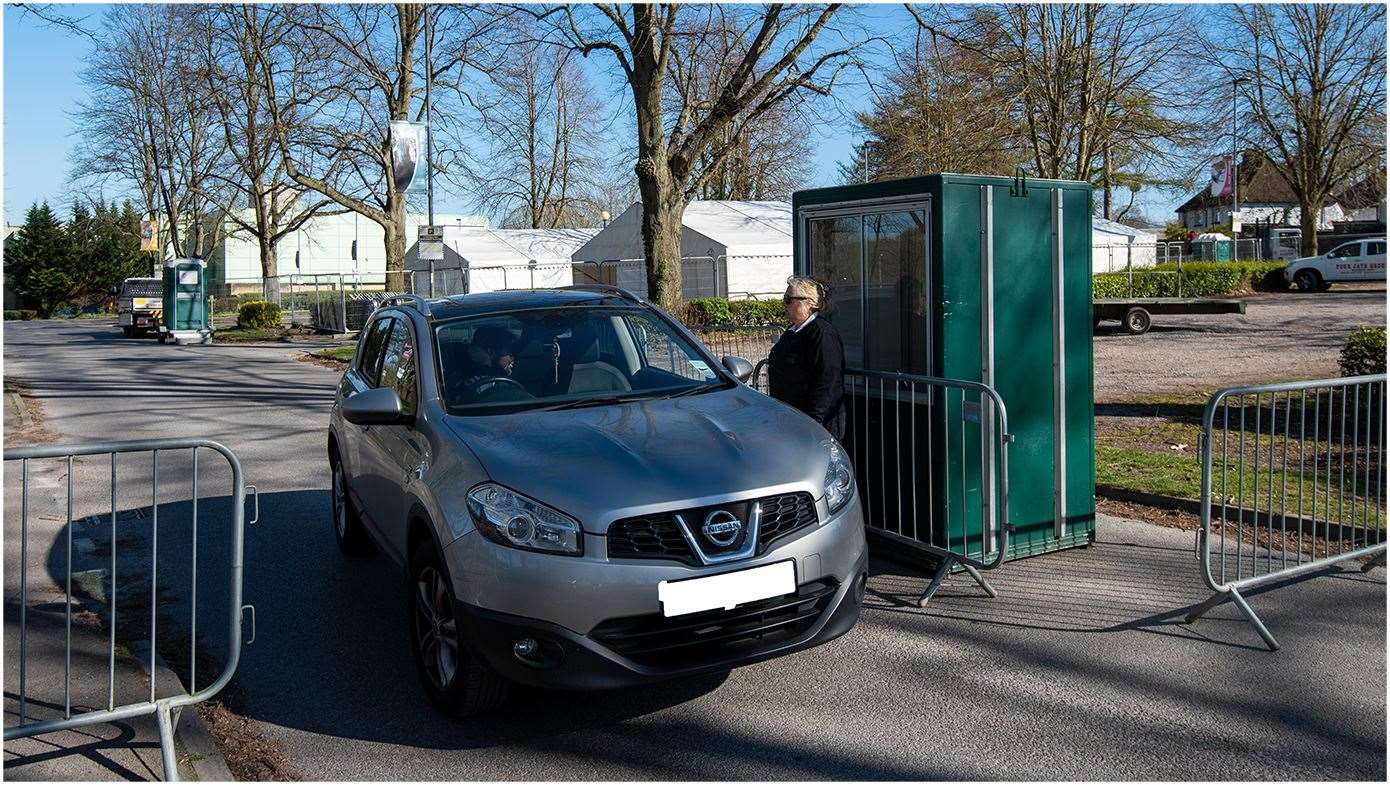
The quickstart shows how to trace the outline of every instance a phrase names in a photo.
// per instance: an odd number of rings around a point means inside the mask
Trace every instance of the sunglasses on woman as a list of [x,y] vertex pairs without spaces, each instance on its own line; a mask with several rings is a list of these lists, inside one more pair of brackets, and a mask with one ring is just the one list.
[[782,301],[785,304],[797,300],[811,300],[812,298],[804,296],[793,296],[784,294]]

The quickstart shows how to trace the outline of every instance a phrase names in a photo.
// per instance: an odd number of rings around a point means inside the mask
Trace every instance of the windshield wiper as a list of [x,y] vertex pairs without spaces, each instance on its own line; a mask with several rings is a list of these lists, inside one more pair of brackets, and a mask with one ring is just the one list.
[[574,400],[547,406],[538,407],[527,411],[551,411],[575,409],[624,403],[649,399],[647,395],[628,395],[626,396],[611,396]]
[[665,396],[666,398],[671,399],[679,398],[710,391],[724,387],[722,383],[715,382],[706,384],[694,386]]

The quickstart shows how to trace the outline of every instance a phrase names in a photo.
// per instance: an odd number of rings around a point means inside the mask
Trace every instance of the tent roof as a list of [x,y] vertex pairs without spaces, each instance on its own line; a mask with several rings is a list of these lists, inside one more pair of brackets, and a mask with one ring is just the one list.
[[[509,230],[445,225],[444,230],[444,242],[449,254],[456,254],[475,266],[511,264],[524,264],[532,260],[543,263],[568,263],[572,253],[595,236],[600,229],[531,229]],[[407,265],[414,269],[424,269],[429,263],[419,261],[413,243]]]
[[784,255],[791,253],[792,231],[792,205],[782,201],[751,201],[697,200],[687,206],[683,220],[685,226],[725,246],[730,254],[763,254]]
[[1094,231],[1102,231],[1108,233],[1133,237],[1154,236],[1152,232],[1148,232],[1120,223],[1106,219],[1097,217],[1093,217],[1092,222]]

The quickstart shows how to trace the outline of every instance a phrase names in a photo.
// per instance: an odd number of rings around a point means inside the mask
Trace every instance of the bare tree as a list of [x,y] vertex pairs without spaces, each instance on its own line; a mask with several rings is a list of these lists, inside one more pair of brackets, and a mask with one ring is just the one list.
[[[280,302],[277,243],[315,216],[346,212],[329,208],[334,203],[326,198],[306,199],[301,188],[288,177],[279,144],[268,93],[271,83],[264,76],[264,67],[278,73],[284,69],[292,30],[289,19],[294,11],[279,15],[256,5],[221,5],[202,8],[198,32],[203,44],[201,73],[205,98],[216,110],[217,125],[225,140],[229,164],[226,171],[213,171],[209,178],[218,186],[205,192],[237,231],[257,241],[265,292],[272,302]],[[292,126],[302,120],[302,100],[292,80],[275,80],[287,91],[279,100],[278,121]],[[333,180],[336,173],[330,169],[326,179]]]
[[91,182],[118,182],[136,187],[150,217],[159,216],[165,229],[165,244],[176,255],[205,256],[220,239],[220,221],[215,221],[216,205],[208,196],[216,189],[211,176],[225,165],[227,149],[223,135],[215,132],[211,108],[203,101],[196,52],[183,31],[191,25],[192,6],[129,5],[116,7],[107,15],[106,37],[94,50],[84,74],[91,91],[89,99],[80,104],[76,114],[84,138],[73,156],[74,177]]
[[[457,102],[468,68],[486,53],[483,41],[500,14],[483,6],[351,5],[276,6],[273,12],[288,16],[295,33],[289,51],[293,59],[278,68],[262,62],[272,122],[277,131],[285,170],[293,181],[382,226],[388,288],[403,288],[407,196],[392,178],[391,121],[423,119],[425,13],[430,13],[433,60],[428,76],[435,88],[434,127],[449,127]],[[287,80],[297,82],[304,99],[300,123],[288,123],[279,96],[285,93]],[[452,151],[440,148],[447,135],[436,135],[436,153],[447,160]]]
[[[615,59],[633,98],[637,136],[636,176],[642,198],[642,228],[650,297],[668,309],[680,303],[680,241],[684,209],[744,138],[748,129],[784,102],[811,95],[829,95],[838,74],[855,65],[854,55],[862,40],[852,40],[830,25],[840,6],[726,5],[683,6],[671,3],[644,5],[601,4],[591,7],[564,6],[539,13],[551,25],[551,37],[580,53],[606,52]],[[672,72],[681,73],[699,58],[721,63],[722,77],[708,94],[668,100]]]
[[1028,160],[1037,176],[1091,181],[1102,187],[1103,213],[1109,215],[1117,162],[1127,169],[1120,179],[1126,184],[1137,182],[1167,183],[1176,172],[1190,169],[1187,155],[1203,141],[1205,97],[1189,88],[1192,68],[1199,62],[1192,14],[1181,6],[1162,5],[1061,3],[973,6],[963,11],[948,6],[929,17],[914,6],[907,6],[923,29],[989,61]]
[[516,40],[507,47],[506,57],[488,74],[488,88],[468,95],[475,123],[486,133],[485,144],[461,166],[464,181],[474,190],[483,208],[503,216],[503,224],[514,228],[573,228],[585,221],[602,168],[601,152],[605,126],[599,105],[571,50],[538,41],[525,17],[518,17],[509,35]]
[[1218,62],[1230,79],[1247,78],[1240,91],[1252,109],[1251,141],[1271,158],[1299,201],[1303,254],[1317,254],[1317,226],[1324,203],[1370,166],[1383,169],[1385,153],[1386,103],[1386,14],[1384,5],[1289,4],[1281,5],[1233,6],[1226,16],[1242,33],[1240,40],[1224,37],[1226,47],[1237,46],[1230,56]]

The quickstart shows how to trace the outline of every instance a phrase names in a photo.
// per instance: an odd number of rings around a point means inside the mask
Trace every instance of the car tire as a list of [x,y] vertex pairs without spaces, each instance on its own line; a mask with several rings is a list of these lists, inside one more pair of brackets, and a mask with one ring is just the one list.
[[1300,292],[1311,292],[1324,290],[1322,278],[1317,271],[1310,269],[1298,270],[1294,277],[1294,282]]
[[1151,317],[1148,311],[1142,308],[1135,307],[1128,310],[1125,315],[1123,321],[1123,325],[1127,332],[1132,335],[1137,335],[1146,333],[1151,328]]
[[330,491],[330,514],[333,525],[335,539],[340,550],[350,556],[360,556],[369,554],[372,550],[370,541],[366,533],[359,513],[352,502],[342,464],[335,452],[330,457],[331,484]]
[[471,650],[461,636],[459,623],[459,604],[455,598],[448,571],[433,541],[428,539],[413,548],[410,560],[407,609],[411,650],[422,686],[430,702],[445,715],[457,718],[475,716],[496,708],[506,702],[511,684],[490,668],[483,659]]
[[123,337],[127,339],[132,338],[134,334],[134,327],[126,326],[122,328],[123,333]]

